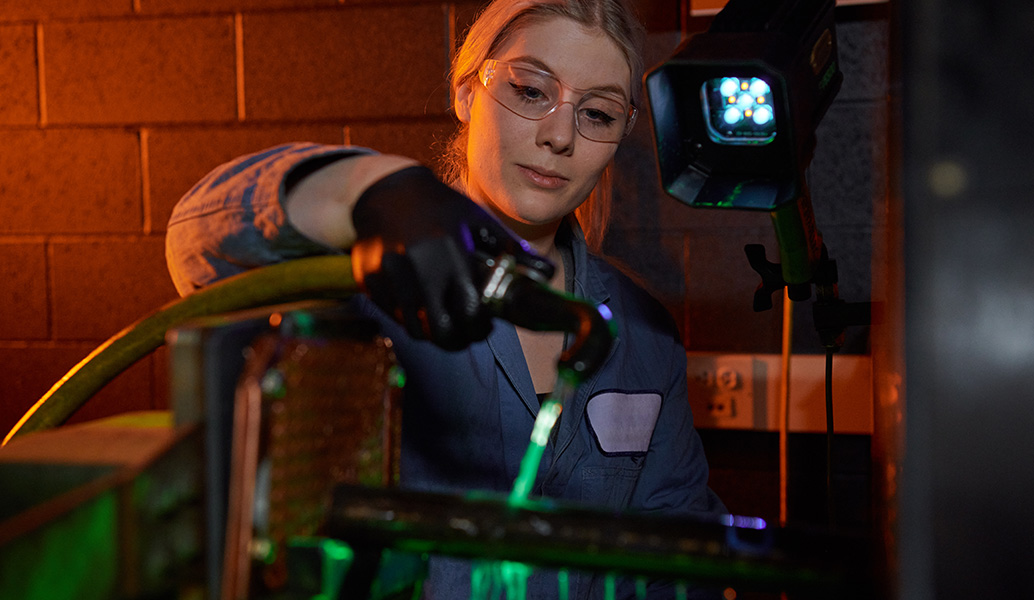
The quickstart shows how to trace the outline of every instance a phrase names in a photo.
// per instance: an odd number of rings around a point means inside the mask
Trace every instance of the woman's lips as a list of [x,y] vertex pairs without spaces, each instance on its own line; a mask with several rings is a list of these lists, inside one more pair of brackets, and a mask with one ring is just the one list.
[[538,186],[543,188],[552,189],[560,188],[568,182],[567,178],[549,170],[526,166],[522,165],[518,165],[519,171],[528,179]]

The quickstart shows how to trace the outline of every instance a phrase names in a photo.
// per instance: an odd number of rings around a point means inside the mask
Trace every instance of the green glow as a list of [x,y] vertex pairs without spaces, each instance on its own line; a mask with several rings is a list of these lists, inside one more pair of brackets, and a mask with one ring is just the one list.
[[290,313],[296,328],[296,333],[302,337],[314,337],[316,330],[316,321],[314,317],[311,313],[303,311],[297,311]]
[[687,600],[688,596],[688,588],[686,583],[680,581],[675,585],[676,600]]
[[558,600],[568,600],[569,596],[569,574],[566,569],[562,569],[557,573],[558,583]]
[[510,506],[521,506],[526,504],[535,479],[544,450],[549,440],[551,432],[561,414],[563,405],[573,398],[579,382],[579,376],[572,371],[561,369],[550,397],[543,402],[534,423],[529,446],[521,462],[520,469],[509,498]]
[[829,84],[832,80],[838,70],[837,63],[834,59],[830,63],[827,69],[824,73],[818,85],[819,89],[825,89]]
[[277,545],[267,538],[253,538],[250,549],[253,559],[258,560],[267,565],[271,565],[276,561],[277,555]]
[[[523,458],[508,501],[510,507],[525,507],[531,504],[529,498],[546,446],[549,442],[551,433],[561,414],[563,405],[573,397],[580,377],[572,371],[562,369],[559,373],[553,392],[542,404],[534,422],[529,445]],[[491,561],[474,564],[471,574],[471,598],[477,600],[498,598],[503,592],[508,600],[527,600],[527,580],[533,571],[532,567],[524,563],[508,561]],[[569,575],[565,569],[558,573],[559,600],[567,600],[569,593]],[[611,592],[609,599],[614,598]]]
[[342,542],[333,539],[323,538],[320,544],[324,555],[330,560],[336,562],[349,562],[354,558],[354,553],[348,545]]
[[531,436],[531,442],[521,462],[519,473],[515,481],[509,500],[510,506],[519,506],[527,500],[534,483],[545,447],[548,442],[550,433],[562,410],[562,405],[552,397],[543,403],[536,418]]
[[115,491],[108,491],[93,499],[83,503],[67,514],[25,535],[18,537],[0,549],[0,598],[26,600],[49,600],[63,598],[73,598],[85,600],[104,600],[118,596],[118,575],[120,568],[126,568],[119,560],[118,527],[118,504]]
[[323,597],[329,600],[338,597],[342,583],[353,561],[354,552],[346,543],[336,540],[322,537],[319,544],[323,554]]
[[406,375],[404,370],[396,365],[390,368],[388,378],[389,384],[396,388],[404,388],[406,381]]
[[745,186],[743,182],[739,182],[727,196],[724,200],[717,205],[721,207],[730,207],[735,205],[736,200],[743,192]]
[[615,600],[616,596],[616,576],[612,573],[607,573],[605,577],[605,600]]
[[422,584],[427,575],[427,555],[402,552],[396,552],[386,548],[381,554],[380,568],[369,594],[369,599],[386,599],[401,600],[405,598],[420,599],[422,591]]
[[[320,585],[319,591],[309,598],[312,600],[330,600],[339,597],[342,585],[346,575],[353,562],[354,552],[348,544],[332,538],[300,536],[290,538],[287,542],[288,561],[293,552],[297,557],[305,557],[305,550],[315,550],[319,558],[317,569],[313,569],[313,573],[318,573],[318,583],[313,577],[310,586]],[[296,581],[304,579],[304,574],[297,572],[293,575]],[[292,564],[287,567],[291,570]]]
[[471,577],[471,599],[491,599],[504,597],[508,600],[527,600],[527,580],[533,572],[533,567],[520,562],[506,561],[477,562],[473,567]]
[[499,564],[503,583],[507,592],[506,597],[509,600],[525,600],[527,588],[527,580],[533,572],[532,567],[523,563],[517,562],[504,561]]
[[492,586],[493,580],[491,574],[492,563],[476,563],[472,566],[471,575],[471,599],[475,600],[491,598]]

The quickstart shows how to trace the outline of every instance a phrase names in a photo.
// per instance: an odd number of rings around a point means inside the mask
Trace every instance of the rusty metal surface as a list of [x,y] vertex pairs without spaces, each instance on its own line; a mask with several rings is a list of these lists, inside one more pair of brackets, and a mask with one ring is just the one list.
[[398,372],[390,341],[374,334],[368,324],[333,312],[301,311],[282,315],[278,330],[258,337],[248,350],[249,356],[237,390],[226,551],[222,588],[224,598],[248,598],[258,590],[279,590],[287,584],[286,547],[291,539],[319,535],[329,512],[331,491],[339,484],[391,487],[397,484],[400,434]]

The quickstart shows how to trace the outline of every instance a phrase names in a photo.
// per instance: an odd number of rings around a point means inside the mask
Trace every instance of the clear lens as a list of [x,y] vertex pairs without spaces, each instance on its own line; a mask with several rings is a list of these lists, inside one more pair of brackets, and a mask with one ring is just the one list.
[[[519,116],[533,120],[543,119],[555,110],[563,101],[563,91],[566,86],[550,74],[534,69],[488,59],[479,74],[482,82],[492,97],[505,107]],[[634,120],[636,109],[604,95],[588,93],[581,97],[576,107],[576,127],[580,134],[590,140],[604,142],[618,142],[628,133]],[[566,88],[576,92],[583,91]]]

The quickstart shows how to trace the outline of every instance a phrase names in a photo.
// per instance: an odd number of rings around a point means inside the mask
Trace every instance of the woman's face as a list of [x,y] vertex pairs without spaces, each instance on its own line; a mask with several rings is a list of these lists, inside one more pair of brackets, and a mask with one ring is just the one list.
[[[469,124],[467,194],[494,213],[526,239],[534,239],[554,231],[561,219],[585,201],[617,149],[617,144],[592,141],[581,136],[576,129],[574,108],[585,92],[565,91],[562,104],[542,120],[532,120],[516,115],[491,97],[479,80],[475,79],[456,90],[456,112],[461,121]],[[556,17],[530,22],[512,34],[491,58],[505,62],[524,64],[552,74],[568,87],[580,90],[620,90],[625,102],[629,97],[630,69],[619,47],[602,31],[586,28],[567,18]]]

